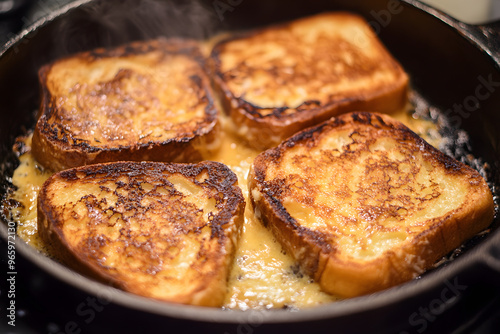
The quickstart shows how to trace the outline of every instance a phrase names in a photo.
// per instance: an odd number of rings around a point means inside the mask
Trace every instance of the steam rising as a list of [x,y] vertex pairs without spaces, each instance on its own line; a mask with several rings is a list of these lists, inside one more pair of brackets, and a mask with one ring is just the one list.
[[88,3],[61,20],[55,35],[55,44],[59,55],[72,53],[97,47],[115,46],[136,40],[152,39],[161,36],[169,37],[173,36],[203,39],[212,35],[220,23],[215,12],[208,2],[197,1],[123,0],[110,1],[103,0]]

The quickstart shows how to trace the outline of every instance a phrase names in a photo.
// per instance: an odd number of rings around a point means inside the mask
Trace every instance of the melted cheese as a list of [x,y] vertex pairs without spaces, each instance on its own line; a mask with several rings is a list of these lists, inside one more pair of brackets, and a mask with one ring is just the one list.
[[224,303],[226,308],[239,309],[263,309],[287,307],[292,308],[301,308],[313,306],[336,300],[336,298],[321,291],[319,285],[300,272],[298,265],[291,256],[285,253],[270,231],[265,228],[255,216],[248,198],[247,178],[250,166],[259,152],[244,145],[232,131],[230,121],[223,120],[224,136],[223,143],[219,152],[210,158],[228,165],[238,176],[239,183],[246,201],[245,220],[228,285],[228,292]]
[[[285,307],[295,309],[315,306],[339,299],[321,291],[319,285],[309,277],[301,273],[299,266],[290,255],[286,254],[270,232],[255,217],[248,199],[247,177],[250,166],[259,151],[247,147],[234,133],[230,121],[222,117],[223,135],[221,149],[216,153],[204,158],[208,160],[219,161],[229,166],[238,176],[239,184],[247,201],[244,224],[229,281],[224,307],[232,309],[264,309]],[[13,175],[12,182],[17,188],[10,197],[23,205],[11,209],[12,216],[18,222],[18,234],[29,244],[43,252],[44,247],[37,233],[36,200],[38,191],[45,180],[49,177],[50,173],[41,169],[36,163],[31,154],[28,152],[20,156],[20,164]],[[414,118],[406,112],[401,112],[393,116],[407,125],[433,145],[439,145],[439,137],[432,122]],[[27,137],[25,143],[30,146],[31,138]]]
[[[37,232],[37,195],[39,190],[44,182],[51,174],[39,167],[32,155],[28,152],[19,157],[20,163],[18,167],[14,172],[12,179],[12,183],[17,189],[11,194],[10,198],[22,204],[10,210],[13,218],[17,223],[17,232],[19,236],[29,244],[37,249],[46,253],[44,245]],[[27,146],[31,146],[31,136],[24,139]]]

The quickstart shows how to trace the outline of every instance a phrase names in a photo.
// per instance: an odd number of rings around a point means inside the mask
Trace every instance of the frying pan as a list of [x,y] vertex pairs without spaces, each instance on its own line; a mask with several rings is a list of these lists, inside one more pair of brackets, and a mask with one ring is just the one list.
[[[447,135],[455,140],[448,153],[464,160],[468,152],[473,153],[480,165],[487,164],[485,172],[496,200],[499,192],[500,98],[500,22],[479,26],[467,25],[414,0],[397,1],[393,0],[312,0],[308,1],[232,0],[187,2],[177,1],[103,1],[81,0],[70,4],[46,16],[9,41],[0,52],[0,113],[1,191],[4,196],[17,161],[11,150],[15,137],[24,133],[34,125],[34,119],[39,100],[36,72],[42,64],[71,53],[101,46],[113,46],[133,40],[152,38],[162,35],[176,35],[203,38],[224,29],[236,30],[252,28],[329,10],[346,10],[358,13],[366,18],[387,47],[410,75],[418,107],[431,109],[431,116],[447,120]],[[28,300],[33,310],[31,317],[36,320],[37,312],[49,313],[51,324],[40,330],[53,333],[167,332],[240,333],[282,332],[407,333],[466,331],[477,327],[478,322],[498,306],[500,291],[500,239],[499,220],[496,216],[489,232],[474,238],[451,255],[452,259],[412,281],[378,293],[304,310],[239,311],[204,308],[164,303],[129,294],[85,278],[37,252],[20,239],[16,239],[15,286],[17,308],[21,308]],[[4,217],[0,227],[2,247],[0,251],[4,264],[7,256],[8,222]],[[17,314],[18,325],[22,324],[22,314]],[[462,141],[464,133],[468,133],[468,141]],[[7,299],[3,291],[0,299]]]

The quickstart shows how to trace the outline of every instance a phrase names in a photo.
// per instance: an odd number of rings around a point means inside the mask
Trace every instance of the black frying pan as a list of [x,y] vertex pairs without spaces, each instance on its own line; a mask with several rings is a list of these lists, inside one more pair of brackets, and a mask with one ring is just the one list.
[[[440,115],[447,119],[447,137],[459,139],[463,129],[470,138],[465,143],[458,140],[447,148],[450,154],[462,159],[469,151],[488,164],[487,175],[496,199],[499,187],[500,101],[500,21],[481,27],[461,23],[414,0],[395,1],[379,0],[368,1],[358,0],[263,1],[237,0],[203,1],[187,6],[183,1],[101,1],[83,0],[74,3],[44,18],[8,42],[0,53],[0,122],[1,194],[5,193],[17,161],[10,151],[15,138],[33,126],[39,95],[36,71],[42,64],[67,54],[100,46],[114,46],[131,40],[151,38],[161,35],[179,35],[203,38],[221,29],[246,29],[328,10],[349,10],[361,14],[370,22],[385,44],[410,75],[420,106],[431,107],[433,116]],[[489,233],[469,241],[452,255],[454,259],[410,282],[382,292],[297,312],[282,310],[241,312],[168,304],[129,294],[92,281],[41,255],[20,240],[16,240],[16,304],[19,309],[29,304],[29,315],[17,314],[17,328],[5,327],[11,330],[22,329],[23,318],[31,321],[48,320],[52,323],[38,330],[55,333],[168,332],[183,332],[250,333],[284,331],[288,333],[321,332],[385,333],[466,331],[478,327],[479,323],[500,305],[500,240],[499,220],[497,216]],[[0,251],[4,265],[7,254],[8,222],[4,220],[0,227],[2,247]],[[9,301],[3,289],[0,298],[4,304]],[[38,312],[49,315],[49,319],[39,319]],[[2,326],[9,320],[2,315]],[[7,273],[8,268],[2,267],[2,272]]]

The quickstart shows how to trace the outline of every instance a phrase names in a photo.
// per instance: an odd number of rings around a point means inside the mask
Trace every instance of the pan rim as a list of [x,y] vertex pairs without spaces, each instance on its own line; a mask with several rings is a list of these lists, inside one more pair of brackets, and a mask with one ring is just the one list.
[[[90,295],[102,298],[124,307],[153,314],[187,320],[192,320],[216,323],[236,324],[246,322],[243,318],[251,318],[256,314],[272,315],[264,319],[263,323],[270,324],[289,323],[337,318],[356,313],[361,313],[402,302],[441,286],[445,282],[454,277],[458,277],[463,270],[472,265],[482,265],[489,266],[489,257],[483,257],[484,253],[494,245],[500,242],[500,230],[496,230],[485,240],[446,266],[426,275],[422,278],[412,280],[394,287],[368,295],[348,299],[294,311],[281,309],[265,310],[227,310],[220,308],[215,308],[186,305],[165,302],[144,297],[126,292],[88,278],[72,270],[60,263],[44,255],[21,239],[16,239],[16,252],[20,253],[23,257],[53,277]],[[7,226],[3,217],[0,226],[0,236],[7,241]]]
[[25,27],[6,42],[0,49],[0,59],[6,53],[20,43],[25,39],[31,34],[35,32],[45,25],[63,15],[69,11],[86,4],[96,0],[74,0],[65,5],[62,6],[39,18],[33,22],[29,25]]

